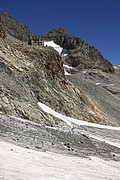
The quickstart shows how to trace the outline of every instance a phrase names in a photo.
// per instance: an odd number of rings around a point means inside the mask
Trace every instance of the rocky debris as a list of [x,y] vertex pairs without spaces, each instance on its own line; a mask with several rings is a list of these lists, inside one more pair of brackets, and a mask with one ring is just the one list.
[[68,34],[68,32],[63,28],[59,28],[61,29],[55,29],[42,36],[43,39],[48,41],[52,40],[57,44],[64,48],[64,52],[67,54],[66,58],[64,57],[65,62],[69,63],[67,64],[74,67],[75,67],[79,69],[100,69],[103,71],[111,73],[114,73],[114,69],[111,63],[104,58],[101,54],[94,46],[90,46],[84,41],[78,38]]
[[[1,116],[0,114],[0,139],[5,141],[10,142],[22,147],[29,149],[33,149],[39,151],[48,151],[62,154],[78,156],[78,157],[87,158],[91,156],[93,156],[101,158],[105,160],[107,160],[120,161],[120,148],[118,147],[114,144],[116,141],[119,146],[120,140],[120,131],[118,130],[101,129],[93,127],[81,126],[74,125],[73,124],[74,128],[73,130],[69,129],[69,128],[66,123],[63,122],[62,126],[57,125],[53,127],[51,126],[47,126],[44,124],[39,124],[28,121],[27,119],[17,118],[9,116]],[[104,140],[99,140],[100,138]],[[113,145],[112,144],[113,141]]]
[[72,83],[80,87],[85,93],[86,94],[94,100],[100,108],[101,109],[106,113],[107,113],[110,118],[112,117],[114,119],[113,121],[118,123],[119,125],[120,123],[120,118],[119,120],[120,114],[120,77],[118,73],[113,74],[105,73],[98,69],[85,69],[83,70],[82,70],[78,73],[71,76],[66,76]]

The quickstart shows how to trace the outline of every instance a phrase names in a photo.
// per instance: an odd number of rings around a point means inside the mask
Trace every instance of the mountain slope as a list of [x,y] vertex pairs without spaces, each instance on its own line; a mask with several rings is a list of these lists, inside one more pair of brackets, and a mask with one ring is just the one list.
[[64,52],[68,55],[63,59],[65,59],[65,63],[66,62],[73,67],[75,67],[79,69],[90,69],[88,68],[96,69],[100,69],[103,71],[107,72],[114,73],[114,69],[111,63],[104,58],[98,50],[94,47],[89,46],[86,42],[78,38],[68,34],[68,32],[63,28],[59,28],[61,29],[55,29],[42,36],[43,39],[49,41],[47,40],[52,40],[57,44],[64,48]]
[[63,62],[59,55],[53,48],[49,47],[45,47],[39,48],[39,46],[30,46],[19,41],[15,40],[11,36],[7,36],[4,42],[1,42],[0,57],[0,64],[1,70],[0,72],[1,76],[0,80],[1,86],[1,113],[15,115],[19,116],[24,117],[31,120],[38,121],[44,120],[43,113],[40,112],[37,103],[39,101],[53,107],[56,111],[61,112],[66,115],[93,122],[97,122],[107,124],[113,124],[115,123],[113,119],[108,118],[106,114],[101,111],[96,103],[88,96],[78,87],[71,83],[66,78],[64,73]]
[[[51,42],[44,42],[45,46],[39,46],[36,44],[28,45],[27,39],[30,32],[25,26],[20,24],[12,15],[5,14],[0,23],[0,179],[12,180],[23,179],[47,179],[51,178],[63,180],[67,178],[71,180],[78,179],[120,179],[119,173],[120,165],[120,127],[112,127],[115,126],[120,126],[120,70],[119,66],[114,66],[115,72],[112,65],[102,57],[102,55],[94,48],[77,38],[68,34],[64,29],[56,30],[52,31],[52,37],[49,38],[45,37],[46,41],[51,40]],[[61,55],[62,48],[59,45],[63,46],[63,51]],[[74,57],[72,60],[70,56]],[[23,32],[24,27],[26,30]],[[57,46],[54,42],[58,44]]]
[[[48,117],[40,110],[37,104],[38,101],[42,102],[49,106],[53,105],[52,106],[53,109],[66,115],[87,121],[96,122],[106,124],[110,124],[115,125],[120,123],[117,119],[117,122],[115,116],[109,116],[109,113],[104,110],[99,104],[87,91],[81,90],[80,83],[79,85],[71,80],[69,81],[65,76],[63,64],[63,59],[52,47],[48,47],[30,46],[25,41],[30,33],[28,29],[25,25],[21,25],[15,18],[5,12],[2,16],[2,25],[5,32],[7,36],[4,40],[1,36],[0,49],[0,66],[1,70],[0,72],[1,76],[0,80],[1,86],[1,99],[0,103],[1,103],[0,109],[2,114],[6,114],[18,116],[26,118],[31,120],[38,121],[44,121],[50,123],[55,123],[55,119],[51,116],[48,121]],[[57,44],[59,43],[69,55],[65,56],[66,63],[72,52],[74,57],[76,51],[79,55],[79,50],[83,52],[82,56],[84,55],[85,60],[83,64],[79,64],[76,68],[79,72],[83,65],[84,69],[86,63],[91,65],[90,69],[91,68],[96,68],[101,69],[108,72],[113,72],[114,70],[113,66],[107,61],[103,58],[97,50],[93,52],[93,57],[91,60],[90,51],[88,53],[87,49],[94,49],[79,39],[72,36],[67,33],[67,31],[63,29],[54,30],[49,33],[45,36],[42,37],[47,40],[53,39]],[[86,48],[82,51],[81,46],[85,44]],[[95,67],[95,61],[99,61]],[[25,32],[22,34],[24,28]],[[94,100],[93,102],[92,97]]]

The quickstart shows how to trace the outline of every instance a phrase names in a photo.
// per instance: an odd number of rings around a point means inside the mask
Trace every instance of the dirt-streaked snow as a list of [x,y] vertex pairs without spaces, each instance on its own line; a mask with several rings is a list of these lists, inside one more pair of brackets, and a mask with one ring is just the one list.
[[66,156],[48,152],[40,152],[28,149],[22,148],[20,147],[6,142],[0,141],[0,180],[54,180],[97,180],[95,179],[102,180],[106,180],[110,179],[119,180],[120,178],[120,164],[119,162],[109,161],[105,161],[101,159],[95,157],[85,158],[81,158],[73,156]]

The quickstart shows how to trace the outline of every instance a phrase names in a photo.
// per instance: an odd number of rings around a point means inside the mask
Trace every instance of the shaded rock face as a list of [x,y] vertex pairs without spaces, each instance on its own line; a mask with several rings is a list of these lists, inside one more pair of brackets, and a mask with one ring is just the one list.
[[5,12],[5,14],[4,12],[1,16],[3,24],[3,26],[5,30],[5,32],[14,37],[20,40],[24,41],[28,41],[28,36],[31,36],[32,34],[26,25],[23,24],[18,21],[12,16],[9,14]]
[[6,37],[5,31],[3,27],[3,24],[1,16],[0,17],[0,38],[3,39]]
[[94,47],[89,46],[87,43],[78,38],[68,34],[68,33],[64,28],[60,28],[60,29],[50,31],[48,34],[42,36],[43,39],[48,41],[51,40],[52,40],[57,44],[64,48],[64,52],[68,54],[65,59],[66,62],[71,66],[75,67],[79,69],[90,69],[88,68],[95,69],[100,69],[103,71],[107,72],[114,73],[114,69],[111,63],[104,58],[98,50]]

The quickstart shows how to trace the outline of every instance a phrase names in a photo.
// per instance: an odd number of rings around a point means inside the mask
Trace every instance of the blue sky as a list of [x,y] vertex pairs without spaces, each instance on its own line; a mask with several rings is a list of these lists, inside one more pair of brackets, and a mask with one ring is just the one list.
[[0,0],[0,14],[4,11],[8,12],[17,18],[20,22],[24,23],[29,27],[32,32],[40,35],[44,34],[53,29],[63,27],[68,30],[69,33],[80,38],[90,44],[95,46],[102,54],[105,58],[109,60],[113,64],[120,64],[120,0],[98,0],[100,1],[94,0],[55,0],[20,0],[22,1],[14,0]]

